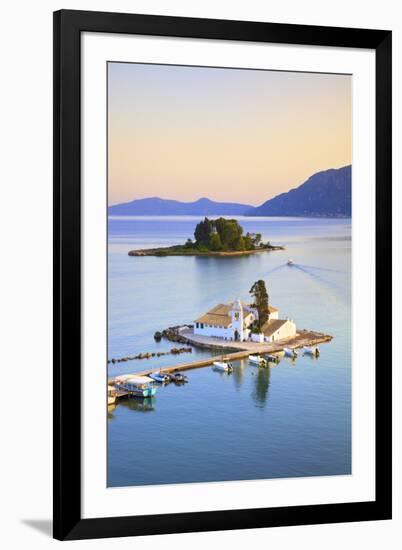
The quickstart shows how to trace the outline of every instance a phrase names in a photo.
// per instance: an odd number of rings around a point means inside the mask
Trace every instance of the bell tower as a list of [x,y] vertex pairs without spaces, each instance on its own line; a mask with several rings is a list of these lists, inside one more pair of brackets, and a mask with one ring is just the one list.
[[231,313],[230,311],[232,323],[233,335],[234,340],[243,341],[244,337],[243,326],[244,326],[243,315],[243,308],[240,299],[238,299],[233,303]]

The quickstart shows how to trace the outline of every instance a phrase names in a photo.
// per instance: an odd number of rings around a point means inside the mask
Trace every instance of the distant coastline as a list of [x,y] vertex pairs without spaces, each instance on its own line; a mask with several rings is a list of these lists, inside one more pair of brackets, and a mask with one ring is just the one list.
[[333,218],[350,218],[352,213],[351,204],[351,164],[338,169],[331,169],[315,173],[299,186],[268,200],[259,206],[229,202],[219,202],[204,198],[191,202],[164,199],[157,197],[152,197],[134,200],[130,202],[109,206],[108,215],[119,216],[202,216],[290,217]]

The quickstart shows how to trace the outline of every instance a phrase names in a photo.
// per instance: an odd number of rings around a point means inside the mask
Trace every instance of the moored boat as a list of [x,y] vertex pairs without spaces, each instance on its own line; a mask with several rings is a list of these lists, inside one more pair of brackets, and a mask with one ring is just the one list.
[[233,371],[233,367],[232,367],[231,363],[220,362],[216,361],[218,362],[214,362],[212,367],[213,369],[214,370],[222,372],[227,372],[229,373]]
[[267,361],[262,357],[253,355],[249,355],[249,357],[248,358],[250,363],[259,365],[260,366],[265,366],[267,365]]
[[115,386],[116,390],[126,392],[129,396],[138,397],[151,397],[155,395],[156,389],[153,383],[152,379],[146,376],[140,376],[124,375],[115,378]]
[[166,383],[170,381],[170,377],[169,376],[164,374],[159,371],[154,373],[149,374],[149,378],[150,378],[159,383]]
[[318,357],[320,353],[318,346],[314,346],[312,347],[304,347],[303,352],[304,355],[309,355],[313,357]]
[[108,385],[108,390],[107,394],[108,400],[108,406],[111,405],[115,404],[116,400],[116,395],[114,386]]
[[167,375],[169,376],[169,380],[175,383],[186,383],[188,382],[188,378],[186,376],[179,372],[175,373],[174,373]]
[[287,357],[295,358],[298,356],[298,352],[294,349],[284,347],[283,350],[286,358]]
[[269,354],[265,356],[267,361],[270,363],[279,363],[280,360],[278,356],[277,355]]

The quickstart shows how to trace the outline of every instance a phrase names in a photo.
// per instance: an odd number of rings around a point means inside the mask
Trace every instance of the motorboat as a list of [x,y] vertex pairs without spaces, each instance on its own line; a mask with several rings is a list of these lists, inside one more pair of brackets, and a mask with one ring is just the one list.
[[285,357],[287,357],[296,358],[298,355],[297,351],[295,349],[287,348],[286,347],[284,348],[283,349]]
[[166,383],[170,381],[170,379],[169,375],[164,374],[159,371],[157,372],[156,372],[149,374],[149,378],[159,383]]
[[114,405],[116,401],[116,394],[114,386],[108,385],[108,390],[107,394],[108,400],[108,406],[110,405]]
[[156,393],[156,388],[153,383],[153,381],[150,377],[144,376],[123,375],[115,378],[115,390],[125,392],[130,396],[135,397],[153,397]]
[[212,365],[213,370],[221,372],[225,372],[230,373],[233,371],[233,367],[231,363],[219,362],[218,360],[217,362],[213,362],[213,367]]
[[280,360],[278,356],[277,355],[269,354],[265,356],[267,361],[271,363],[279,363]]
[[304,355],[309,355],[313,357],[318,357],[320,353],[318,346],[313,346],[315,347],[304,347],[303,351]]
[[267,364],[267,360],[262,357],[253,355],[249,355],[249,357],[248,358],[250,363],[259,365],[260,366],[266,366]]
[[292,266],[294,265],[294,261],[292,259],[288,259],[287,264],[288,266]]
[[176,383],[186,383],[188,382],[188,378],[186,376],[179,372],[171,374],[170,375],[170,380]]

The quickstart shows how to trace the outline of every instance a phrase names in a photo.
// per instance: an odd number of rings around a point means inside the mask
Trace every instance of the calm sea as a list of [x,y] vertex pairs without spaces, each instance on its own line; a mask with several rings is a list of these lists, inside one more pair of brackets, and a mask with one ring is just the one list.
[[[333,335],[333,342],[320,345],[321,355],[317,361],[303,356],[294,361],[283,359],[278,366],[264,370],[249,365],[247,360],[235,363],[233,375],[220,375],[208,367],[187,372],[189,383],[180,387],[172,385],[159,388],[153,400],[123,400],[108,412],[108,486],[121,486],[307,476],[351,474],[351,221],[291,218],[237,218],[246,231],[262,233],[264,240],[285,246],[286,250],[235,258],[175,257],[128,257],[129,249],[171,245],[184,242],[192,234],[199,217],[111,217],[109,221],[109,317],[108,358],[168,350],[175,345],[168,341],[154,342],[153,333],[172,325],[190,322],[216,304],[238,298],[248,300],[250,287],[258,278],[266,281],[271,304],[280,309],[280,316],[292,317],[300,328],[313,329]],[[131,361],[109,366],[109,376],[188,361],[210,354],[194,349],[192,354]],[[296,263],[293,267],[285,265],[289,257]]]

